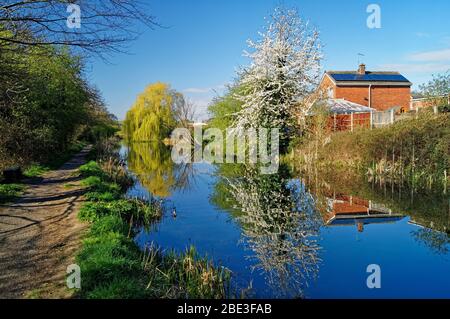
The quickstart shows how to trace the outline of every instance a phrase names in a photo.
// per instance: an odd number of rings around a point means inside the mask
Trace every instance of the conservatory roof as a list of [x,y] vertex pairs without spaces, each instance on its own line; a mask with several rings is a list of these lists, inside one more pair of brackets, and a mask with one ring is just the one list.
[[374,112],[377,110],[373,108],[372,108],[343,99],[328,99],[326,100],[327,106],[328,106],[331,113],[341,114],[352,113],[367,113]]

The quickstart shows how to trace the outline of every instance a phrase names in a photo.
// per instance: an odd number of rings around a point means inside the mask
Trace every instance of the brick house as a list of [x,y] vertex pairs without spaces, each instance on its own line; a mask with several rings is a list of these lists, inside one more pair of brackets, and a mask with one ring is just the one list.
[[365,64],[360,64],[358,71],[329,71],[325,73],[319,86],[319,90],[329,98],[336,99],[342,99],[381,111],[395,109],[400,112],[405,112],[410,109],[411,99],[411,89],[412,83],[398,72],[390,72],[366,71]]

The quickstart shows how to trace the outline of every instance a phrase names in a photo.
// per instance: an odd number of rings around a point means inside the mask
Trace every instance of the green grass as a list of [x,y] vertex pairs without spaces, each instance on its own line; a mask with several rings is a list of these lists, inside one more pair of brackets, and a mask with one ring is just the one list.
[[4,203],[12,201],[18,198],[25,188],[24,185],[18,184],[0,184],[0,203]]
[[76,154],[82,150],[87,144],[83,142],[77,142],[72,145],[63,153],[56,155],[52,160],[47,162],[43,164],[39,163],[33,163],[24,169],[23,176],[30,178],[42,177],[43,175],[51,170],[57,169],[72,158]]
[[135,299],[146,298],[223,298],[227,297],[227,287],[229,280],[229,272],[222,268],[215,268],[209,260],[199,257],[195,250],[191,248],[181,255],[171,252],[163,254],[159,249],[152,247],[142,254],[132,239],[127,236],[129,232],[129,225],[117,216],[105,216],[93,223],[89,234],[83,242],[83,248],[77,257],[77,262],[81,269],[83,276],[82,288],[79,292],[79,297],[84,298],[102,299],[131,298]]
[[[154,246],[142,252],[133,240],[136,231],[142,226],[147,226],[158,220],[161,215],[160,203],[155,200],[145,202],[135,199],[127,199],[122,196],[123,189],[110,178],[106,172],[101,170],[100,166],[93,161],[80,168],[80,172],[85,178],[81,183],[90,190],[86,195],[87,202],[81,207],[78,218],[91,223],[90,231],[83,242],[82,250],[77,256],[77,262],[81,269],[83,278],[82,289],[78,291],[78,296],[82,298],[105,299],[128,298],[138,299],[143,298],[224,298],[228,296],[229,271],[219,268],[215,268],[211,261],[204,258],[200,258],[193,247],[183,254],[177,254],[173,252],[163,253]],[[114,172],[114,168],[107,171]]]
[[[325,143],[318,149],[318,159],[309,158],[316,166],[331,169],[350,168],[359,170],[372,176],[391,179],[397,182],[405,182],[415,187],[423,188],[431,184],[441,187],[445,185],[445,176],[450,176],[450,113],[436,115],[430,114],[423,114],[417,119],[404,119],[392,125],[372,130],[360,130],[353,132],[342,132],[331,135],[331,143]],[[297,151],[300,158],[314,150],[315,141],[309,141],[300,147]]]
[[105,174],[98,163],[94,161],[91,161],[87,163],[81,166],[80,165],[79,172],[80,172],[82,176],[88,177],[92,177],[92,176],[101,178],[105,178]]
[[25,177],[32,178],[39,177],[51,170],[50,169],[49,167],[40,165],[41,164],[33,164],[27,168],[23,173]]

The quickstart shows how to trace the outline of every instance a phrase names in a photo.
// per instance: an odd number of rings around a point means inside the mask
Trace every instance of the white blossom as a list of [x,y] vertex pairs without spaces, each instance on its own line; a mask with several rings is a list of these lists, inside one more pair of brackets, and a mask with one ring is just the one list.
[[241,130],[259,126],[284,128],[292,126],[293,119],[304,120],[309,110],[309,106],[302,104],[302,100],[315,90],[318,83],[320,72],[320,62],[322,58],[321,48],[318,31],[310,27],[308,22],[304,22],[299,16],[296,10],[286,10],[277,8],[274,13],[265,31],[260,33],[261,39],[255,42],[248,40],[250,51],[243,54],[251,59],[251,64],[240,72],[240,84],[243,88],[243,92],[238,97],[243,103],[243,109],[235,114],[234,127]]

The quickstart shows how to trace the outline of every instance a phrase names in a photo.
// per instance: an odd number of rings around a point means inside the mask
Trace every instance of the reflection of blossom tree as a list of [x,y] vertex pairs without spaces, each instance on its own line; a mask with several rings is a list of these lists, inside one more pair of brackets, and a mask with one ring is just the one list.
[[318,253],[319,247],[315,240],[321,221],[314,208],[313,198],[305,191],[304,186],[298,182],[290,181],[280,175],[258,175],[256,170],[246,168],[243,176],[236,178],[226,178],[231,199],[234,204],[233,208],[241,212],[237,218],[243,226],[244,241],[255,254],[256,263],[253,268],[263,272],[268,282],[280,296],[301,296],[303,288],[311,277],[314,277],[318,269]]
[[448,253],[449,251],[450,240],[449,235],[443,232],[439,232],[432,229],[426,228],[421,228],[411,232],[412,236],[419,242],[422,242],[428,247],[436,254],[444,255]]

